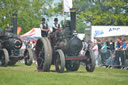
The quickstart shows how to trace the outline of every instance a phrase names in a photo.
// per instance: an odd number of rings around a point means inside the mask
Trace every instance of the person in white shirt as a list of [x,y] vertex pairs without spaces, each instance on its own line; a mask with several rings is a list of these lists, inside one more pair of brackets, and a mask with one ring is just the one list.
[[98,66],[98,47],[97,43],[94,43],[94,47],[91,49],[94,51],[96,63],[96,66]]
[[50,32],[50,28],[49,28],[47,23],[45,22],[45,18],[42,18],[42,23],[40,25],[41,33],[42,37],[47,37],[48,35],[49,30]]
[[60,24],[58,24],[58,18],[55,18],[54,21],[54,23],[52,27],[53,28],[53,32],[56,32],[56,30],[60,29]]

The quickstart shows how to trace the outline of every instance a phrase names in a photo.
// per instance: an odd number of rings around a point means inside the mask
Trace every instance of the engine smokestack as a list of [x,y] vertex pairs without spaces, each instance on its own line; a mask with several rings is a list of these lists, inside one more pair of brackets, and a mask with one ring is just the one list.
[[13,17],[13,33],[16,34],[17,34],[17,14],[13,14],[12,19]]
[[71,29],[72,31],[76,30],[76,9],[75,8],[71,8],[70,10],[71,22]]

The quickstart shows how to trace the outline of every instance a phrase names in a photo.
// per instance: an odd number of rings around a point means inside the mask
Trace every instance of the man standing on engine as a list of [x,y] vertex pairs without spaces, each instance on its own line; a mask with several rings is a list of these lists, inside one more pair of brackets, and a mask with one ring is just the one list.
[[55,17],[53,26],[52,29],[53,27],[53,32],[54,32],[59,29],[60,29],[60,24],[58,24],[58,18],[56,18]]
[[49,30],[50,32],[50,28],[49,28],[47,23],[45,22],[45,18],[42,18],[42,24],[40,24],[41,33],[42,37],[47,37],[48,35]]

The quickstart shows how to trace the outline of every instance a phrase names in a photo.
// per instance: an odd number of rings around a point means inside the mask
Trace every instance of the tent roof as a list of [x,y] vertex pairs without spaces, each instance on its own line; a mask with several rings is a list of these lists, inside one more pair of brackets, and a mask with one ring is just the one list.
[[19,37],[27,37],[25,36],[34,37],[41,37],[41,32],[40,28],[32,28],[31,30],[24,34]]

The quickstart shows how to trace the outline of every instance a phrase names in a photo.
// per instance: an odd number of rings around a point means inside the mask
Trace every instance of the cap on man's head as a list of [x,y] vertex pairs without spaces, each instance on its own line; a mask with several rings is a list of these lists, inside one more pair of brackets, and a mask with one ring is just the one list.
[[58,18],[55,18],[54,21],[58,21]]
[[45,18],[42,18],[42,21],[45,21]]

